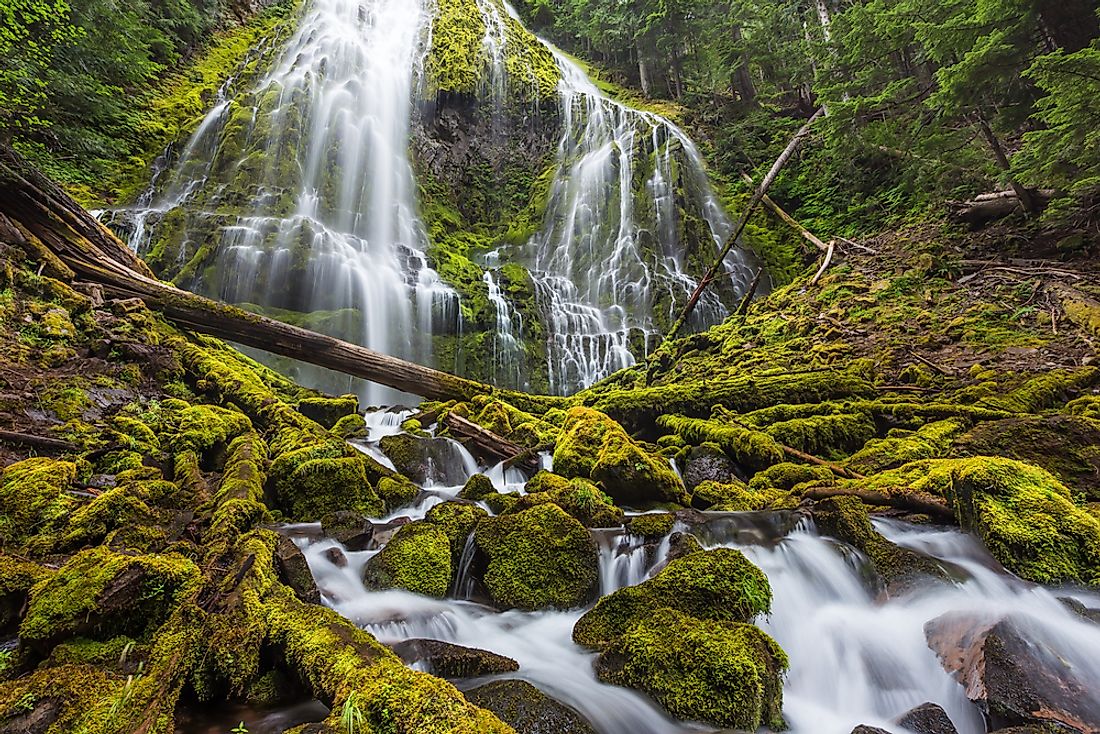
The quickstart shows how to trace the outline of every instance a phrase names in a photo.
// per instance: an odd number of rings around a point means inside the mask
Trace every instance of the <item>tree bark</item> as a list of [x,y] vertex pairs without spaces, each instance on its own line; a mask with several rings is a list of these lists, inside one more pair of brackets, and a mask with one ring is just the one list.
[[5,147],[0,147],[0,212],[16,224],[29,239],[38,241],[80,277],[101,285],[113,297],[138,298],[176,323],[200,332],[320,366],[434,400],[463,400],[495,391],[491,386],[385,355],[360,346],[261,316],[187,292],[156,280],[144,262],[64,192]]
[[739,239],[756,207],[760,203],[779,174],[793,156],[808,135],[813,124],[824,115],[824,109],[820,108],[814,114],[800,129],[788,144],[754,193],[741,217],[720,251],[719,256],[698,284],[665,339],[667,341],[675,337],[695,308],[703,292],[724,268],[725,259]]
[[1039,212],[1038,204],[1032,191],[1018,181],[1011,174],[1011,165],[1008,155],[1001,142],[992,129],[987,117],[981,110],[976,110],[975,116],[983,136],[986,140],[993,152],[998,165],[1006,174],[1007,179],[1017,198],[1027,214],[1033,215]]
[[538,457],[519,445],[481,426],[453,413],[447,413],[443,420],[444,425],[454,437],[466,446],[474,454],[482,458],[515,463],[535,472],[539,467]]
[[[748,55],[743,49],[739,55],[739,62],[734,71],[734,84],[743,102],[749,106],[757,106],[757,93],[751,75]],[[743,38],[740,25],[734,25],[732,32],[732,37],[735,44],[741,45]]]

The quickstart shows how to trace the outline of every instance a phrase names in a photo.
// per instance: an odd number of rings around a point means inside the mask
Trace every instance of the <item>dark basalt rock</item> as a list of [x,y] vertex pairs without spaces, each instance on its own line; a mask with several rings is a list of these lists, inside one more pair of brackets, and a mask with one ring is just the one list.
[[423,485],[431,481],[450,486],[463,483],[466,479],[461,462],[456,460],[456,449],[452,443],[444,439],[414,437],[407,433],[383,437],[379,444],[381,449],[392,462],[397,471],[418,484]]
[[325,515],[322,519],[322,526],[323,534],[341,543],[350,551],[362,551],[370,548],[374,532],[374,528],[370,520],[360,513],[342,510]]
[[918,734],[957,734],[957,730],[944,709],[935,703],[927,702],[912,709],[897,719],[898,725]]
[[596,734],[595,729],[574,709],[550,697],[528,682],[520,680],[509,679],[495,681],[466,692],[465,697],[473,704],[489,710],[514,729],[517,734]]
[[713,481],[722,484],[728,483],[736,479],[734,462],[726,456],[723,451],[712,444],[694,447],[690,449],[684,466],[683,477],[685,485],[689,491],[694,491],[697,486],[706,481]]
[[1078,600],[1071,597],[1059,597],[1060,602],[1071,611],[1083,618],[1098,624],[1100,624],[1100,609],[1088,607]]
[[292,540],[284,536],[280,536],[275,551],[275,559],[280,578],[289,586],[302,601],[315,604],[320,602],[320,594],[304,556]]
[[944,668],[963,684],[967,696],[984,712],[991,729],[1033,726],[1081,734],[1100,734],[1100,702],[1090,684],[1077,678],[1073,667],[1045,645],[1042,638],[1034,633],[1027,617],[1012,615],[1000,618],[984,618],[970,613],[955,612],[942,615],[924,626],[929,645],[938,655]]
[[489,651],[466,647],[438,640],[424,639],[410,639],[402,641],[391,646],[394,652],[407,664],[423,663],[431,674],[446,678],[467,678],[518,671],[519,666],[515,660]]
[[888,731],[875,727],[867,725],[859,725],[852,730],[851,734],[891,734]]

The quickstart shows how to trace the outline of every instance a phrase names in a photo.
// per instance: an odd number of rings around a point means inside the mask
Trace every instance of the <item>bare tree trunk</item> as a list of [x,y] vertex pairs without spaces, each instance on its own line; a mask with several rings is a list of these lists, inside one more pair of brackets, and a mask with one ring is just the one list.
[[724,268],[725,259],[739,239],[756,207],[761,201],[781,171],[797,151],[809,133],[813,124],[825,114],[822,107],[804,124],[788,144],[754,193],[740,219],[723,246],[716,260],[700,281],[666,337],[665,342],[674,338],[692,313],[704,291]]
[[[739,62],[734,71],[734,84],[743,102],[750,106],[755,106],[757,102],[757,93],[751,75],[748,55],[743,49],[739,56]],[[732,35],[734,43],[740,45],[743,40],[742,32],[739,25],[734,25]]]
[[638,62],[639,76],[639,81],[642,93],[647,97],[651,97],[651,84],[645,56],[639,45],[636,49]]
[[1011,164],[1008,156],[1001,142],[997,137],[984,113],[979,108],[974,116],[984,137],[992,150],[998,165],[1005,173],[1009,184],[1015,193],[1021,205],[1027,214],[1032,215],[1038,213],[1039,209],[1036,199],[1032,191],[1019,182],[1011,174]]

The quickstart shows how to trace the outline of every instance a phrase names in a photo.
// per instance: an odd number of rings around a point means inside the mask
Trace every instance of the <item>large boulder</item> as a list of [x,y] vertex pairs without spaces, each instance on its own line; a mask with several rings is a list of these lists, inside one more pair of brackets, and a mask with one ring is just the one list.
[[508,679],[494,681],[464,693],[467,700],[477,706],[487,709],[515,730],[516,734],[597,734],[591,725],[574,709],[548,696],[533,685],[523,680]]
[[1100,699],[1095,694],[1095,682],[1080,677],[1078,667],[1065,658],[1066,651],[1055,650],[1046,641],[1043,634],[1036,633],[1035,620],[1025,616],[983,617],[971,613],[953,612],[938,617],[924,626],[929,645],[936,653],[945,669],[962,684],[969,699],[976,703],[986,717],[991,730],[1007,727],[1030,726],[1081,734],[1100,734]]
[[683,478],[684,483],[689,491],[694,493],[697,486],[705,482],[713,482],[724,484],[739,481],[736,475],[734,462],[730,459],[720,447],[712,443],[705,443],[699,446],[695,446],[687,450],[684,455]]
[[433,482],[446,486],[454,486],[463,483],[466,478],[464,467],[453,442],[442,438],[420,438],[405,433],[382,437],[379,446],[398,472],[419,484]]
[[634,442],[622,427],[604,413],[586,407],[576,407],[567,412],[553,457],[554,472],[567,477],[582,477],[598,483],[618,503],[668,502],[687,505],[690,499],[683,482],[664,458],[650,453]]
[[596,543],[582,524],[556,505],[546,503],[518,513],[486,519],[477,526],[475,539],[478,549],[488,559],[483,580],[493,602],[498,607],[531,610],[548,607],[569,608],[583,605],[593,597],[598,581],[598,553]]
[[450,543],[452,557],[456,562],[460,556],[470,535],[480,521],[488,517],[488,513],[482,508],[469,502],[449,501],[437,505],[428,510],[425,517],[426,521],[439,527],[447,537]]
[[576,623],[573,632],[574,642],[595,649],[604,649],[642,620],[647,618],[658,608],[673,609],[701,620],[747,622],[770,609],[771,591],[766,576],[737,550],[721,548],[703,552],[694,552],[672,561],[654,577],[638,585],[621,589],[603,598]]
[[289,537],[279,536],[274,555],[277,570],[282,581],[293,590],[298,598],[308,603],[316,604],[320,602],[320,593],[304,555],[295,543]]
[[515,660],[489,651],[466,647],[438,640],[426,639],[409,639],[397,643],[391,646],[395,653],[408,665],[418,664],[434,675],[446,678],[468,678],[518,671],[519,665]]
[[413,522],[402,526],[380,552],[371,558],[364,568],[363,575],[364,584],[371,589],[401,588],[423,595],[441,598],[446,595],[451,577],[452,564],[450,540],[441,528],[434,524],[426,522]]
[[773,640],[753,625],[735,622],[704,621],[669,608],[662,608],[648,613],[603,652],[597,662],[597,675],[605,682],[638,688],[651,696],[675,717],[750,731],[766,726],[779,730],[783,729],[781,677],[787,666],[786,655]]

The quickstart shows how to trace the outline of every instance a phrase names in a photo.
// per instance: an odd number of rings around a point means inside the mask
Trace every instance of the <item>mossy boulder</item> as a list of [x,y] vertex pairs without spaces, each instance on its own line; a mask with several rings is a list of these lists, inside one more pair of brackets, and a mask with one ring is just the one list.
[[979,423],[957,440],[954,447],[957,452],[970,456],[995,455],[1014,459],[1042,467],[1051,473],[1072,490],[1085,494],[1089,499],[1100,500],[1100,421],[1082,416],[1052,415],[1048,416],[1025,416]]
[[[728,458],[718,445],[713,443],[705,443],[699,446],[692,447],[682,452],[683,470],[683,480],[688,490],[694,493],[697,486],[704,482],[728,483],[736,480],[735,466],[732,460]],[[684,441],[679,435],[674,434],[663,438]]]
[[866,508],[858,498],[847,496],[825,498],[815,503],[813,513],[815,523],[822,533],[846,542],[859,550],[868,557],[891,592],[902,592],[928,578],[946,579],[947,575],[935,561],[923,555],[896,545],[879,534],[871,524]]
[[406,434],[397,434],[383,437],[379,444],[383,452],[392,462],[398,472],[421,485],[432,482],[450,486],[461,483],[465,479],[461,464],[456,458],[455,446],[449,441],[442,438],[421,438]]
[[437,525],[427,522],[414,522],[402,526],[382,550],[368,561],[363,572],[364,585],[371,589],[401,588],[427,596],[441,598],[446,595],[451,576],[451,544],[447,534]]
[[468,538],[479,522],[488,517],[488,513],[477,505],[467,502],[450,501],[436,505],[427,511],[425,519],[426,521],[439,527],[448,538],[453,558],[456,562],[461,555]]
[[690,500],[682,481],[665,459],[647,452],[633,440],[620,425],[603,413],[589,408],[577,407],[567,412],[554,454],[554,471],[562,476],[587,478],[599,484],[616,502],[637,503],[650,501],[669,502],[686,505]]
[[713,500],[706,508],[710,511],[719,512],[752,512],[765,510],[794,509],[800,501],[790,492],[771,488],[754,489],[743,483],[737,482],[721,485],[710,481],[698,486],[694,500],[698,506]]
[[318,521],[327,513],[337,510],[349,510],[375,517],[383,515],[385,505],[371,486],[362,458],[355,455],[346,455],[342,447],[321,445],[316,447],[308,447],[281,455],[273,464],[271,470],[278,506],[291,518],[301,521]]
[[781,462],[756,473],[750,480],[748,485],[751,490],[762,492],[769,489],[788,491],[800,484],[811,482],[831,482],[834,474],[828,467],[788,462]]
[[598,581],[598,559],[597,546],[585,527],[555,504],[541,504],[519,513],[487,519],[478,525],[475,535],[477,545],[488,561],[483,581],[493,602],[497,607],[530,610],[545,608],[572,608],[582,605],[592,598]]
[[78,469],[76,463],[46,458],[33,458],[7,466],[0,475],[0,533],[8,543],[20,543],[33,534],[61,526],[79,505],[76,499],[64,492],[76,479]]
[[886,438],[872,439],[861,449],[849,457],[844,465],[853,471],[867,475],[894,468],[916,460],[940,458],[949,454],[952,440],[964,430],[965,424],[961,419],[945,419],[922,426],[914,432],[894,430]]
[[596,667],[598,677],[608,683],[633,687],[646,692],[675,717],[751,732],[765,725],[776,731],[785,728],[782,717],[782,675],[788,664],[784,652],[770,637],[753,625],[735,622],[703,621],[673,609],[661,608],[650,612],[602,653]]
[[55,574],[34,587],[31,591],[27,613],[20,627],[20,636],[25,644],[38,649],[49,649],[56,640],[77,635],[104,640],[122,634],[138,635],[149,626],[163,621],[177,598],[201,582],[201,572],[191,560],[176,554],[133,556],[116,553],[102,545],[77,554]]
[[615,506],[611,499],[594,484],[588,480],[579,477],[568,480],[552,475],[548,475],[560,479],[564,486],[531,493],[519,498],[508,512],[520,512],[536,505],[546,503],[553,503],[578,520],[587,527],[613,527],[622,525],[624,515],[622,510]]
[[511,679],[493,681],[466,692],[467,701],[490,711],[515,730],[516,734],[597,734],[594,728],[574,709],[552,698],[527,681]]
[[416,499],[421,491],[419,487],[403,476],[397,475],[392,477],[386,476],[380,478],[375,487],[375,493],[381,501],[385,512],[391,513],[401,508],[411,505]]
[[297,409],[301,414],[327,428],[333,429],[343,418],[358,414],[359,409],[358,400],[355,395],[345,395],[337,398],[322,397],[304,398],[298,404]]
[[458,495],[458,498],[473,501],[485,500],[488,496],[498,493],[491,480],[485,474],[474,474],[467,481]]
[[670,533],[675,523],[675,516],[670,513],[661,512],[643,514],[632,517],[627,525],[628,532],[642,536],[648,539],[656,539],[664,537]]
[[654,577],[636,586],[621,589],[603,598],[576,623],[573,630],[573,641],[590,648],[603,649],[658,608],[674,609],[702,620],[738,622],[747,622],[770,609],[771,590],[766,576],[737,550],[720,548],[702,552],[695,552],[672,561]]
[[888,494],[934,495],[946,499],[961,527],[978,535],[998,561],[1023,578],[1045,584],[1072,583],[1100,585],[1100,517],[1075,502],[1069,489],[1043,468],[1010,459],[982,456],[973,458],[918,461],[864,479],[842,482],[844,486]]

